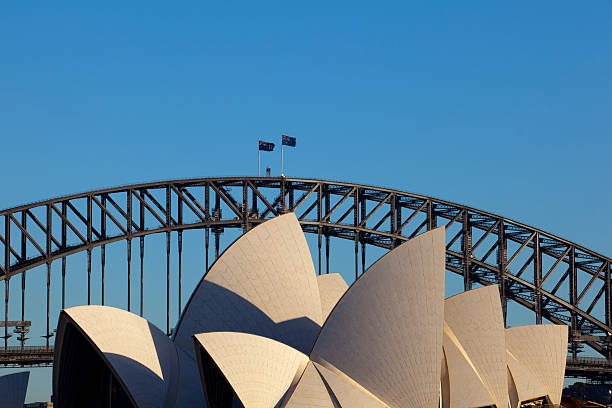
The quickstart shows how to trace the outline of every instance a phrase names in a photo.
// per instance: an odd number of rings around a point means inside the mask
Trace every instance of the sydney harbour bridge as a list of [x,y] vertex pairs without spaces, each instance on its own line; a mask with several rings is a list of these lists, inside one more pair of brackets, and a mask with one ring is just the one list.
[[[202,232],[205,269],[220,255],[222,234],[230,230],[241,233],[270,218],[289,211],[295,212],[304,231],[315,237],[315,268],[320,273],[330,272],[331,249],[350,248],[347,259],[354,259],[354,279],[367,269],[367,252],[388,250],[425,231],[442,225],[447,229],[446,270],[462,278],[464,291],[479,285],[498,284],[505,318],[511,301],[530,312],[534,323],[569,324],[569,348],[566,375],[598,381],[612,381],[612,358],[611,259],[570,241],[498,215],[443,200],[396,190],[343,182],[277,177],[227,177],[174,180],[109,188],[47,200],[0,211],[0,289],[4,298],[4,316],[0,329],[4,343],[0,345],[0,367],[52,365],[53,359],[53,328],[56,322],[51,320],[66,303],[67,292],[74,289],[70,281],[75,275],[67,271],[73,258],[86,256],[86,278],[80,291],[87,294],[87,304],[93,304],[93,291],[102,291],[97,297],[100,304],[105,304],[105,281],[119,274],[127,283],[123,308],[142,314],[146,297],[144,281],[151,272],[145,268],[145,246],[154,234],[165,238],[165,281],[157,282],[165,288],[164,308],[166,329],[169,335],[174,324],[171,311],[177,302],[180,313],[183,282],[183,234],[196,229]],[[124,267],[107,269],[107,246],[125,241]],[[41,268],[47,272],[36,275],[46,289],[42,296],[29,296],[28,271]],[[29,328],[37,324],[44,327],[43,340],[27,339]],[[52,282],[52,267],[61,269],[60,282]],[[35,311],[47,321],[29,320],[28,313]],[[171,279],[177,289],[177,298],[171,298]],[[340,239],[348,241],[338,246],[333,242]]]

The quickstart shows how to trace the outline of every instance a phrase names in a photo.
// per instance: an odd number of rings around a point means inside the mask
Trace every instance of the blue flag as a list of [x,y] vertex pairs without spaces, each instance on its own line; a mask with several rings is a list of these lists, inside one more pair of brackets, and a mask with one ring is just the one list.
[[273,151],[274,147],[275,147],[274,143],[259,141],[259,150],[262,151]]
[[285,135],[282,135],[282,145],[290,146],[291,147],[295,147],[296,145],[296,138]]

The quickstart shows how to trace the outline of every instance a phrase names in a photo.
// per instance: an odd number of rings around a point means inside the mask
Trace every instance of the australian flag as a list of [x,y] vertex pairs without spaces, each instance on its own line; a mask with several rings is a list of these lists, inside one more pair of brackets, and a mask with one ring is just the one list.
[[259,150],[262,151],[273,151],[274,147],[275,147],[274,143],[259,141]]
[[294,147],[296,146],[296,138],[285,135],[282,135],[282,145],[284,145]]

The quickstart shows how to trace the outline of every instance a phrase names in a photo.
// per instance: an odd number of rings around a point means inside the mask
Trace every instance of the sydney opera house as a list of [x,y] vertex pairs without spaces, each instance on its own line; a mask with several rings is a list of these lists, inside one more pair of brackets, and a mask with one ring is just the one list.
[[567,326],[541,325],[505,328],[497,286],[482,287],[445,299],[445,232],[442,227],[422,234],[385,254],[348,288],[339,274],[317,275],[300,225],[294,214],[285,214],[260,224],[233,243],[208,271],[193,293],[171,337],[136,314],[105,306],[79,306],[63,310],[58,323],[53,376],[54,403],[58,407],[131,407],[290,408],[449,407],[491,407],[552,406],[560,404],[567,348]]

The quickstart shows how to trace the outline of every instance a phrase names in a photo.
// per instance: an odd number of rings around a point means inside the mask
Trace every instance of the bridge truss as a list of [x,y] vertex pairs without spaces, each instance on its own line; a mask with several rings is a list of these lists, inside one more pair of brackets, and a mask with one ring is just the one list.
[[[105,246],[119,241],[126,241],[127,310],[132,306],[131,279],[140,281],[140,314],[143,309],[144,252],[146,236],[164,233],[166,245],[166,331],[171,331],[170,311],[171,241],[176,236],[178,255],[178,303],[181,311],[181,288],[183,232],[187,230],[204,230],[206,268],[209,268],[209,245],[217,258],[220,250],[220,236],[225,229],[237,229],[245,232],[267,219],[289,211],[295,212],[305,232],[316,235],[318,258],[314,263],[319,273],[329,272],[330,240],[338,238],[354,242],[354,278],[358,277],[366,268],[366,250],[372,246],[389,250],[422,232],[443,225],[447,230],[446,269],[462,277],[464,290],[469,290],[474,285],[498,284],[505,316],[509,300],[532,311],[538,324],[545,320],[570,326],[567,375],[612,380],[612,318],[610,286],[611,259],[574,243],[540,230],[503,217],[451,202],[401,191],[357,184],[308,179],[261,177],[231,177],[175,180],[110,188],[62,197],[0,211],[0,267],[0,282],[4,280],[4,349],[0,354],[0,365],[51,364],[53,331],[50,326],[51,264],[61,262],[61,308],[65,305],[67,258],[78,253],[87,253],[87,304],[92,300],[92,251],[99,251],[101,278],[101,303],[104,304]],[[18,339],[20,346],[8,346],[9,280],[21,278],[21,321],[25,320],[25,304],[28,300],[25,275],[28,270],[46,265],[46,356],[38,346],[24,346],[27,338],[22,333]],[[140,269],[132,274],[131,257],[134,239],[138,242]],[[600,359],[584,358],[579,355],[586,348],[600,355]]]

